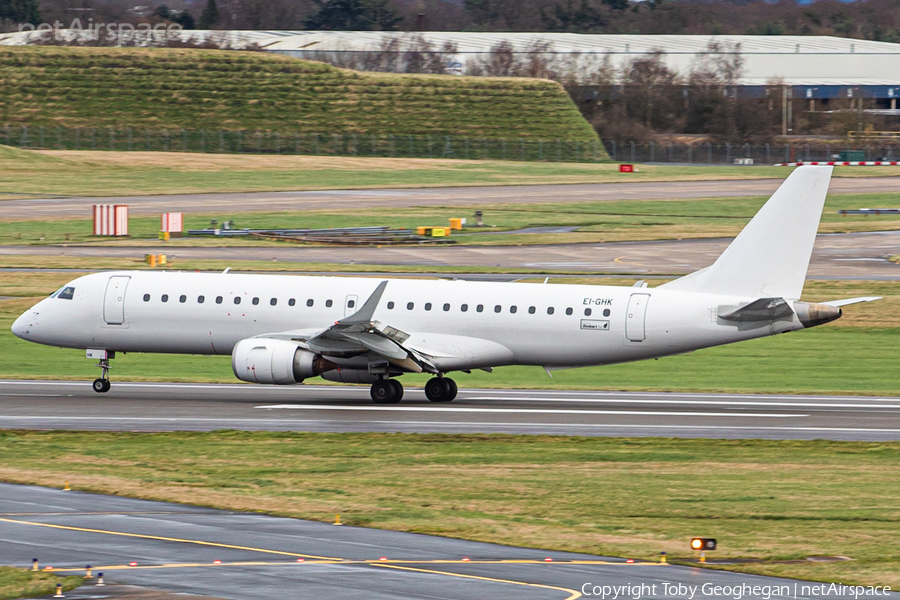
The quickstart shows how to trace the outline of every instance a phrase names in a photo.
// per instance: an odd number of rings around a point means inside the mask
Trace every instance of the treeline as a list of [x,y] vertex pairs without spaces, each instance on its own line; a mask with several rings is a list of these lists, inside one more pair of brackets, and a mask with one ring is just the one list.
[[251,29],[406,30],[482,31],[535,31],[592,33],[661,34],[759,34],[832,35],[874,40],[900,42],[900,0],[858,0],[849,4],[838,0],[820,0],[810,3],[785,0],[770,2],[763,0],[507,0],[233,0],[184,0],[148,1],[146,6],[136,6],[134,0],[81,0],[63,3],[56,0],[0,0],[0,27],[14,31],[18,22],[70,22],[75,16],[105,23],[178,22],[188,28]]

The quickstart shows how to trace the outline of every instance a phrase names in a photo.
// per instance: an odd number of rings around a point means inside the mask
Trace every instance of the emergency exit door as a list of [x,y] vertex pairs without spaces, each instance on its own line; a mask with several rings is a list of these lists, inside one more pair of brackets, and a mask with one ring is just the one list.
[[347,295],[345,301],[344,317],[348,317],[355,313],[359,310],[358,301],[358,295]]
[[640,342],[645,340],[645,322],[647,305],[650,297],[650,294],[632,294],[629,301],[626,317],[626,337],[629,341],[636,342]]
[[124,302],[126,289],[130,279],[130,276],[113,276],[109,278],[106,290],[104,304],[104,321],[108,324],[116,325],[123,324],[125,315],[124,311],[125,307]]

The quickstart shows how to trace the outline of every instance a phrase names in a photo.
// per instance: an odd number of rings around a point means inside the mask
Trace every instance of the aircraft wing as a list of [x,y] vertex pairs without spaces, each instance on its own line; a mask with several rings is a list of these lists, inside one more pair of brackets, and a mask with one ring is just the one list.
[[289,339],[298,342],[311,351],[326,356],[351,356],[369,352],[373,352],[395,365],[413,372],[423,372],[437,373],[438,369],[427,355],[405,345],[410,335],[398,329],[374,320],[374,313],[380,301],[388,282],[383,280],[357,312],[336,322],[328,328],[313,332],[289,332],[260,336]]

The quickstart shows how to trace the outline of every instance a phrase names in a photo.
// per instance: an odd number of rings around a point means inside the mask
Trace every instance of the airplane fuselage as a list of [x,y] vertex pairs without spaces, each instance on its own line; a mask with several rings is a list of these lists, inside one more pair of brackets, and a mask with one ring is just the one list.
[[[409,345],[431,351],[446,371],[509,365],[576,366],[610,364],[667,355],[804,328],[794,315],[783,321],[748,327],[716,318],[719,305],[747,303],[751,298],[645,288],[609,286],[391,279],[373,319],[410,334]],[[240,340],[282,332],[307,332],[319,330],[355,312],[383,279],[371,278],[129,271],[89,274],[66,285],[74,289],[72,299],[53,297],[43,300],[18,320],[12,330],[28,341],[69,348],[94,348],[122,352],[152,352],[228,355]]]

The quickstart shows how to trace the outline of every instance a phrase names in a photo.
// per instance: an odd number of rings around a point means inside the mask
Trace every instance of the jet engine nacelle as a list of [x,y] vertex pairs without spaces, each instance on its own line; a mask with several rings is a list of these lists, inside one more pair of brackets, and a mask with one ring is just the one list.
[[301,348],[295,343],[290,341],[260,338],[249,338],[236,343],[232,353],[232,365],[235,376],[240,380],[253,383],[286,385],[299,383],[306,379],[337,368],[337,365],[318,355]]

